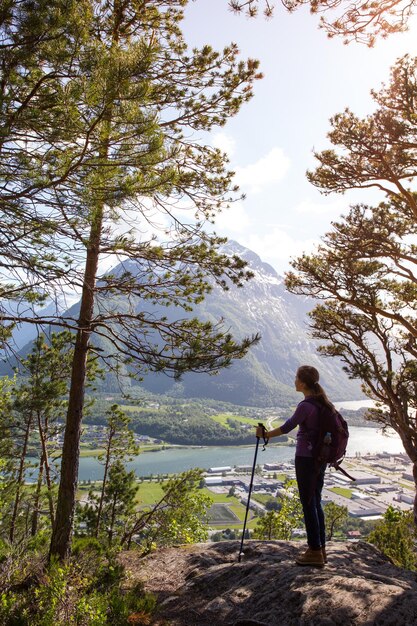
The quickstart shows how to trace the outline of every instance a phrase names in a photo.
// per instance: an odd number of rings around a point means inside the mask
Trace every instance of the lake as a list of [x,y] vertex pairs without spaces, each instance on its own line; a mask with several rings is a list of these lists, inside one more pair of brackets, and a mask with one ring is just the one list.
[[[253,465],[256,439],[253,446],[235,447],[174,448],[153,452],[147,452],[140,455],[128,464],[129,469],[133,469],[138,476],[146,476],[167,473],[178,473],[196,467],[207,468],[240,465]],[[351,427],[348,451],[348,456],[354,456],[357,451],[362,454],[387,451],[392,454],[404,452],[401,441],[395,433],[390,436],[383,435],[380,429],[361,427]],[[294,446],[282,446],[268,447],[263,452],[261,444],[258,451],[257,464],[284,462],[293,458],[295,450]],[[103,468],[94,457],[80,458],[79,480],[100,480],[103,475]]]
[[365,400],[350,401],[346,401],[334,402],[334,406],[340,411],[344,409],[355,411],[364,408],[371,408],[375,406],[375,402],[370,399],[363,399]]

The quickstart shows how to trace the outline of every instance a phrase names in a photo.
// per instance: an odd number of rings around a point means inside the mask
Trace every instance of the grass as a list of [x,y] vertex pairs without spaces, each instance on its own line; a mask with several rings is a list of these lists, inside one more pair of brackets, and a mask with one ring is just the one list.
[[[80,457],[96,457],[100,454],[104,454],[105,450],[101,448],[93,448],[86,445],[81,444],[80,451]],[[141,444],[139,453],[159,451],[165,449],[172,447],[173,446],[162,444],[154,444]]]
[[352,499],[352,491],[349,489],[341,487],[332,487],[328,490],[348,499]]
[[131,412],[139,412],[137,413],[153,410],[151,411],[155,411],[159,410],[155,407],[153,407],[134,405],[124,405],[124,404],[119,407],[124,411],[128,413]]
[[[156,503],[161,498],[163,494],[162,486],[163,482],[158,483],[154,481],[145,481],[140,484],[137,495],[137,500],[140,504],[149,505]],[[215,493],[204,487],[199,492],[209,496],[215,504],[228,504],[244,508],[236,497],[221,493]]]
[[162,483],[146,481],[141,483],[137,492],[136,497],[136,502],[142,506],[146,506],[154,504],[162,498],[163,494]]
[[251,499],[252,499],[264,505],[269,501],[271,500],[275,500],[274,496],[267,494],[260,494],[255,492],[251,494]]
[[[211,526],[209,522],[208,526],[212,529],[217,531],[228,528],[232,530],[238,530],[242,532],[244,519],[244,515],[239,523],[230,524],[232,523],[226,523],[222,525],[219,524]],[[249,514],[247,523],[246,528],[253,530],[256,526],[257,522],[259,518],[255,516],[251,518]]]
[[237,498],[233,496],[229,496],[225,493],[216,493],[205,487],[200,491],[203,493],[208,496],[212,499],[214,503],[234,503],[239,502]]
[[230,505],[230,508],[235,514],[238,518],[240,520],[243,522],[244,520],[246,508],[244,505],[239,502],[238,503]]
[[92,481],[88,482],[86,481],[82,481],[78,486],[78,491],[88,492],[89,490],[97,491],[101,489],[102,481]]
[[[228,509],[235,515],[238,521],[232,522],[232,516],[226,518],[226,514],[222,517],[219,510],[215,513],[215,518],[209,521],[209,527],[211,523],[216,529],[227,528],[241,530],[245,515],[246,508],[236,497],[228,495],[224,493],[215,493],[204,487],[201,492],[213,499],[213,503]],[[147,481],[143,481],[139,486],[136,496],[136,502],[139,506],[144,507],[151,506],[160,500],[163,495],[163,482]],[[100,481],[80,485],[79,490],[81,492],[89,491],[90,489],[102,485]],[[258,518],[251,510],[248,517],[247,527],[253,529],[256,525]]]
[[97,448],[83,447],[81,445],[80,450],[80,457],[96,457],[105,452],[105,450],[101,448]]
[[228,422],[229,419],[239,422],[243,424],[248,424],[254,427],[256,426],[256,420],[228,413],[221,414],[210,416],[210,418],[217,423],[228,429],[230,429]]
[[398,483],[400,486],[413,492],[415,491],[415,487],[409,483]]
[[[208,496],[213,500],[213,504],[228,505],[228,507],[236,516],[239,522],[232,523],[229,519],[220,520],[220,518],[209,522],[218,529],[221,528],[228,528],[241,530],[245,515],[246,508],[236,497],[221,493],[215,493],[204,487],[201,492]],[[138,504],[142,506],[149,506],[156,503],[163,496],[162,483],[150,482],[147,481],[140,484],[136,499]],[[251,511],[248,518],[247,527],[253,529],[257,522],[257,516]]]
[[[224,527],[241,530],[245,515],[246,508],[236,497],[223,494],[215,493],[204,487],[203,492],[213,499],[214,503],[223,504],[228,504],[230,509],[236,516],[238,518],[240,523],[229,524],[225,522]],[[252,511],[249,512],[247,528],[254,528],[257,522],[258,518]],[[216,527],[220,524],[217,522]]]
[[231,523],[236,523],[238,519],[232,507],[219,503],[213,504],[208,513],[208,523],[211,524],[218,525],[227,526]]

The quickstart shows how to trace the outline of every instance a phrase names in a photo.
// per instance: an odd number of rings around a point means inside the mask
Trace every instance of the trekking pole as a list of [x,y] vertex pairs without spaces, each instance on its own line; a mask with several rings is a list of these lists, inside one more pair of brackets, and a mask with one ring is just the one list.
[[[238,562],[241,563],[241,557],[243,553],[243,546],[246,528],[248,514],[250,502],[250,498],[252,490],[257,456],[260,438],[257,435],[256,439],[257,439],[256,443],[255,452],[249,488],[248,496],[243,529],[242,536],[238,558]],[[263,436],[264,444],[263,451],[269,440],[264,436]],[[258,423],[258,426],[262,428],[264,434],[266,429],[262,423]]]

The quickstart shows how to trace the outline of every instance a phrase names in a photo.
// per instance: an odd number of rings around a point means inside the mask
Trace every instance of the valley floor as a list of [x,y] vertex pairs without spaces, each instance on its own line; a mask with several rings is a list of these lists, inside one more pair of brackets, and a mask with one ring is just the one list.
[[[351,481],[340,472],[333,470],[327,470],[323,495],[323,503],[332,501],[339,505],[346,506],[350,516],[369,520],[381,518],[389,505],[405,511],[413,508],[415,488],[410,461],[405,454],[391,455],[382,453],[370,455],[346,458],[342,466],[357,480]],[[287,479],[295,480],[295,472],[293,463],[289,461],[284,463],[270,464],[263,464],[261,473],[254,476],[253,493],[250,505],[254,512],[265,509],[262,503],[255,499],[260,495],[277,496]],[[250,480],[249,473],[239,473],[234,469],[224,469],[218,473],[212,471],[206,474],[206,486],[215,493],[227,493],[233,485],[236,497],[246,506]]]

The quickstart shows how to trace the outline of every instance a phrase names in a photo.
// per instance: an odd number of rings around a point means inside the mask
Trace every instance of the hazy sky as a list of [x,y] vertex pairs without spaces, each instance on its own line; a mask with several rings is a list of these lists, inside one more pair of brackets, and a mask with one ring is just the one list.
[[286,14],[277,1],[274,19],[250,19],[232,14],[227,7],[227,0],[195,0],[188,5],[183,30],[190,46],[208,43],[218,50],[232,41],[238,44],[243,57],[259,58],[264,79],[255,83],[255,95],[226,126],[212,133],[212,143],[228,152],[237,181],[247,196],[245,202],[236,204],[217,219],[215,230],[251,248],[282,273],[288,268],[288,259],[310,249],[328,229],[332,221],[345,211],[349,204],[370,198],[359,191],[346,195],[323,196],[306,180],[305,171],[314,168],[313,148],[320,150],[330,146],[325,136],[330,129],[329,118],[348,107],[357,114],[366,115],[375,108],[369,90],[389,81],[389,71],[396,59],[406,53],[417,55],[417,19],[413,20],[409,32],[380,40],[372,50],[361,44],[352,43],[346,46],[338,39],[329,40],[318,27],[318,21],[305,7],[291,15]]

